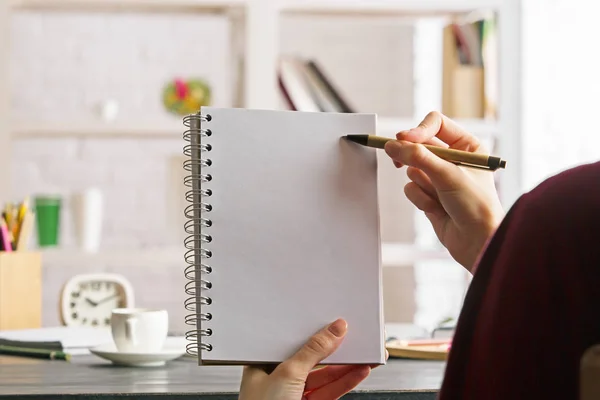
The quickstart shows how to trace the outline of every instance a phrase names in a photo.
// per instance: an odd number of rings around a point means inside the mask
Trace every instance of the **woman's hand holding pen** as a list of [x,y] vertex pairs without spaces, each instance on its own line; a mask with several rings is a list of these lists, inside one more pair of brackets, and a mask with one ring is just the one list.
[[453,148],[459,150],[486,153],[478,139],[465,131],[448,118],[437,112],[431,112],[416,128],[400,132],[396,136],[398,140],[388,142],[385,146],[385,150],[397,167],[407,166],[407,175],[411,181],[405,187],[405,195],[415,206],[422,210],[430,221],[439,239],[449,251],[453,258],[467,269],[472,272],[480,252],[503,218],[504,214],[495,186],[493,174],[487,171],[459,167],[436,156],[419,143]]

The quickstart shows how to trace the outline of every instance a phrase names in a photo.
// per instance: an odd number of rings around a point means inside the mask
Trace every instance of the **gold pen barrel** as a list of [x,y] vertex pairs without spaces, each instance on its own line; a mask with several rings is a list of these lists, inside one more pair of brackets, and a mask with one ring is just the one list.
[[[499,168],[505,168],[506,162],[500,158],[484,154],[457,150],[424,144],[426,148],[439,157],[447,161],[461,165],[475,167],[490,170],[495,170]],[[366,146],[383,149],[388,141],[396,139],[369,135],[367,141]]]
[[428,145],[423,145],[439,157],[448,161],[462,164],[466,164],[474,166],[485,167],[483,168],[494,170],[505,167],[505,162],[499,158],[484,154],[444,148],[438,146]]
[[377,136],[368,135],[368,139],[367,146],[376,148],[380,148],[383,149],[386,143],[391,140],[395,140],[396,139]]

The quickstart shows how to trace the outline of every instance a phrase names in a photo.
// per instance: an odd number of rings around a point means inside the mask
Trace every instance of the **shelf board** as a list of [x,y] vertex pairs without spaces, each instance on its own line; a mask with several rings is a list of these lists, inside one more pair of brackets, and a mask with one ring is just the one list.
[[[87,253],[76,248],[68,249],[41,249],[43,261],[50,266],[75,266],[84,263],[97,263],[114,266],[118,265],[129,266],[153,264],[157,265],[181,263],[182,271],[185,266],[184,255],[186,249],[182,246],[126,250],[110,249],[101,250],[97,253]],[[435,250],[421,249],[411,244],[386,243],[382,244],[382,267],[412,267],[415,263],[430,260],[452,260],[446,250]]]
[[346,0],[284,0],[281,5],[281,10],[286,13],[293,14],[340,15],[338,16],[354,15],[403,16],[407,15],[418,16],[432,16],[465,13],[483,9],[498,9],[501,5],[503,0],[457,0],[452,2],[445,0],[358,0],[354,1]]
[[186,250],[183,245],[179,246],[154,248],[127,249],[105,249],[95,253],[87,252],[74,248],[53,248],[40,250],[42,257],[43,263],[51,267],[67,267],[92,263],[96,263],[103,264],[107,266],[121,266],[125,267],[134,266],[149,266],[154,265],[158,266],[168,264],[181,263],[182,267],[182,272],[185,265],[184,254]]
[[33,123],[15,122],[10,125],[12,139],[30,138],[79,137],[83,138],[88,137],[100,138],[105,137],[109,138],[122,137],[146,137],[150,138],[165,137],[181,137],[187,128],[183,124],[183,118],[181,121],[163,122],[154,124],[112,123],[41,123]]
[[221,13],[229,10],[233,8],[238,8],[246,5],[246,0],[9,0],[10,7],[15,10],[24,9],[49,10],[122,11],[158,11],[165,12],[188,11],[212,13]]
[[[468,132],[480,138],[489,138],[499,136],[499,127],[497,121],[492,121],[473,119],[453,119],[456,123],[462,127]],[[394,135],[399,131],[415,127],[422,121],[420,120],[408,118],[379,117],[377,122],[379,135],[388,136]]]
[[412,267],[415,263],[434,260],[453,260],[450,255],[446,250],[428,249],[424,249],[412,244],[392,243],[382,243],[382,263],[383,267]]
[[[119,122],[111,123],[98,122],[68,123],[41,123],[13,122],[10,128],[12,137],[17,139],[21,138],[42,137],[123,137],[129,136],[154,138],[159,137],[168,137],[181,136],[186,129],[182,119],[152,124],[124,123]],[[417,126],[420,121],[415,119],[405,118],[380,118],[378,120],[378,134],[385,136],[392,136],[399,131]],[[455,121],[469,132],[481,138],[498,136],[498,126],[496,122],[479,120],[457,120]]]

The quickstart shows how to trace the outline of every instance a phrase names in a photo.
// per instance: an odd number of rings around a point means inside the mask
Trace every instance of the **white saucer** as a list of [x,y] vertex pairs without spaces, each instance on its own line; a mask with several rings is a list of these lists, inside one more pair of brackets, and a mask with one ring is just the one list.
[[162,350],[158,352],[148,353],[129,353],[119,352],[113,342],[95,347],[90,349],[90,352],[102,358],[112,361],[113,364],[117,365],[143,367],[151,367],[162,366],[167,362],[178,358],[185,354],[185,347],[182,348],[180,345],[171,345],[167,342]]

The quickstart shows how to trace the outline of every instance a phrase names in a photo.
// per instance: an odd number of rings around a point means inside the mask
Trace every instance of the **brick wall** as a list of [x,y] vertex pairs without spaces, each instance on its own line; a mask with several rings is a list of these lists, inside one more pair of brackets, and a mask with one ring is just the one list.
[[[143,120],[145,125],[179,122],[162,109],[160,93],[166,81],[176,76],[208,78],[214,90],[214,106],[232,105],[234,78],[229,68],[230,54],[230,29],[227,20],[217,16],[116,14],[55,12],[50,13],[22,12],[12,19],[12,76],[11,111],[13,118],[31,123],[70,121],[91,124],[99,123],[98,106],[107,100],[116,100],[119,105],[117,123],[133,124]],[[103,251],[110,253],[125,249],[153,249],[182,243],[182,210],[172,194],[180,189],[181,171],[182,129],[173,131],[172,139],[92,137],[32,138],[15,140],[13,147],[13,195],[17,198],[33,193],[59,193],[66,199],[61,226],[62,242],[66,247],[74,244],[69,196],[89,186],[102,188],[107,203],[103,231]],[[317,57],[359,109],[387,116],[411,116],[413,112],[412,29],[387,20],[341,19],[332,24],[323,19],[293,18],[282,25],[281,38],[283,52]],[[44,297],[48,308],[44,319],[45,325],[58,322],[54,304],[61,285],[68,276],[90,270],[119,272],[130,278],[137,288],[139,304],[154,304],[158,292],[170,300],[162,302],[174,315],[172,329],[182,330],[183,266],[182,257],[176,253],[141,262],[121,261],[101,262],[89,257],[48,257]],[[410,321],[416,310],[435,320],[441,307],[456,290],[405,269],[386,272],[386,317],[392,321]],[[412,208],[403,197],[401,187],[406,178],[401,175],[385,204],[391,210],[397,198],[398,211],[385,230],[388,239],[412,239]],[[451,277],[445,281],[454,286],[455,278]],[[450,295],[433,296],[448,290]],[[416,283],[418,296],[413,297]]]
[[[12,21],[12,118],[31,123],[73,121],[91,124],[100,122],[97,110],[102,102],[111,99],[117,100],[120,109],[116,123],[178,123],[179,119],[168,114],[161,108],[160,95],[164,83],[175,76],[197,76],[207,78],[214,87],[214,105],[232,105],[232,75],[228,69],[230,32],[227,20],[216,16],[54,13],[23,12],[17,15]],[[173,132],[173,139],[92,138],[28,139],[16,141],[13,148],[13,194],[18,197],[32,192],[56,192],[67,196],[88,186],[100,187],[106,196],[107,214],[103,241],[106,246],[158,246],[174,242],[173,236],[164,235],[169,221],[179,216],[165,211],[168,204],[168,191],[173,189],[173,159],[181,154],[183,143],[181,139],[182,128]],[[318,58],[358,109],[383,115],[412,116],[412,37],[410,28],[387,21],[342,18],[332,26],[327,19],[294,18],[282,24],[281,39],[282,52]],[[67,212],[63,238],[66,245],[72,242]],[[365,59],[379,60],[373,67]]]
[[177,232],[167,231],[168,221],[178,217],[178,212],[167,208],[171,160],[181,155],[183,144],[181,137],[184,128],[179,118],[168,114],[162,107],[161,92],[166,82],[176,77],[199,77],[209,81],[213,90],[213,105],[226,106],[232,103],[232,78],[229,68],[229,25],[226,19],[213,16],[191,15],[75,13],[65,12],[21,12],[12,18],[11,97],[11,113],[14,120],[35,124],[72,121],[76,124],[90,125],[102,123],[98,110],[103,102],[114,99],[120,107],[114,124],[136,125],[171,124],[179,128],[172,131],[172,139],[148,139],[91,137],[41,138],[18,140],[13,144],[13,195],[18,197],[35,192],[60,193],[67,199],[67,209],[63,216],[63,244],[70,245],[73,240],[68,209],[68,199],[71,194],[90,186],[102,188],[106,200],[106,213],[103,242],[107,248],[159,246],[172,243]]
[[229,24],[225,18],[204,15],[104,13],[46,12],[19,12],[12,20],[12,110],[13,118],[39,122],[46,121],[84,120],[92,122],[98,119],[96,109],[101,102],[110,99],[118,100],[121,110],[117,120],[126,122],[144,120],[159,122],[172,119],[163,110],[161,103],[161,89],[167,81],[177,76],[206,78],[214,89],[214,105],[231,105],[231,77],[229,65]]
[[[169,179],[171,165],[170,160],[181,156],[183,144],[181,140],[159,139],[142,140],[130,139],[96,139],[55,138],[51,139],[18,139],[13,146],[13,167],[14,193],[18,198],[34,192],[41,193],[58,193],[63,195],[65,207],[61,222],[62,244],[69,246],[74,245],[70,196],[88,187],[97,187],[102,190],[105,203],[105,214],[102,239],[103,246],[109,249],[151,247],[176,244],[179,238],[169,222],[177,217],[179,222],[182,211],[169,202],[169,190],[173,190]],[[182,231],[182,224],[177,230]]]

